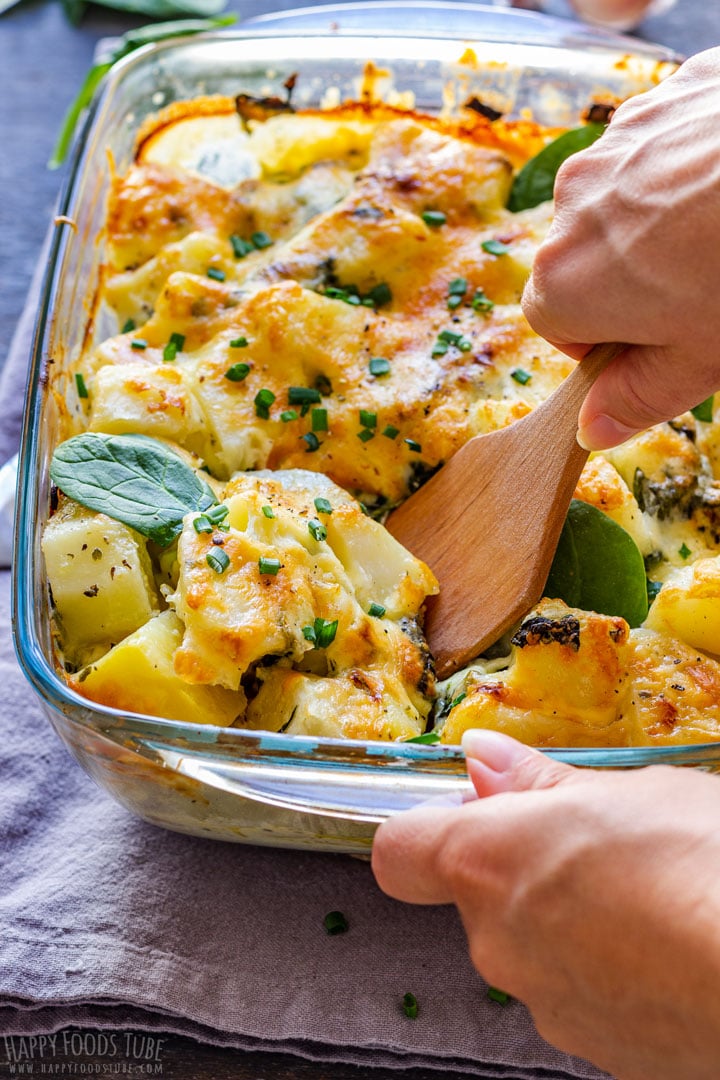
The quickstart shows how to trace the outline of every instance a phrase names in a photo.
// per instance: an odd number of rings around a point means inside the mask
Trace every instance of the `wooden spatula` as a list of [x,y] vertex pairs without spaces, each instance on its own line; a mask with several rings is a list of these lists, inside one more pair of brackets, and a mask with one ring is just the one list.
[[387,528],[401,543],[430,566],[440,582],[440,593],[428,601],[425,630],[441,679],[457,671],[496,640],[540,599],[572,495],[588,455],[576,441],[578,414],[583,401],[594,380],[624,347],[616,343],[596,345],[546,401],[525,417],[500,431],[473,438],[425,485],[387,519]]

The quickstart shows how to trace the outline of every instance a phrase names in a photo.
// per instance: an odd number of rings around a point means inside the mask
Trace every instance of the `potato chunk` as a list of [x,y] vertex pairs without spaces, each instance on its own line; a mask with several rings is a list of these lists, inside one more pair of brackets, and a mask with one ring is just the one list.
[[55,621],[68,662],[83,663],[91,656],[100,655],[146,622],[160,606],[144,539],[132,529],[104,515],[90,511],[70,500],[63,499],[60,508],[48,523],[43,534],[42,545],[54,607]]

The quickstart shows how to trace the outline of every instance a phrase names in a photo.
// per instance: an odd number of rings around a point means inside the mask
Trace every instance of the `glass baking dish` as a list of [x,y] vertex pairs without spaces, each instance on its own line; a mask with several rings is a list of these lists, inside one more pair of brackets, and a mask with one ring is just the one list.
[[[461,800],[470,789],[459,748],[293,737],[163,720],[96,706],[68,689],[55,670],[40,535],[49,507],[48,461],[61,429],[49,375],[69,363],[81,344],[115,331],[93,305],[103,255],[100,237],[108,183],[107,150],[121,172],[131,160],[136,132],[147,115],[170,102],[200,94],[277,94],[289,75],[299,73],[295,99],[300,106],[318,105],[331,86],[344,98],[355,96],[367,60],[388,71],[388,85],[414,94],[417,107],[430,111],[474,93],[506,114],[528,114],[548,124],[573,124],[592,99],[618,99],[653,85],[675,66],[669,51],[528,12],[464,4],[399,3],[395,5],[351,4],[264,16],[235,31],[165,43],[140,50],[112,69],[85,125],[60,209],[76,226],[56,228],[38,317],[21,455],[14,567],[14,631],[19,660],[59,735],[86,771],[127,807],[153,823],[189,833],[242,842],[353,852],[368,851],[375,825],[390,814],[429,798]],[[630,767],[663,761],[720,771],[720,745],[685,747],[553,751],[554,756],[584,767]],[[476,56],[467,64],[468,47]]]

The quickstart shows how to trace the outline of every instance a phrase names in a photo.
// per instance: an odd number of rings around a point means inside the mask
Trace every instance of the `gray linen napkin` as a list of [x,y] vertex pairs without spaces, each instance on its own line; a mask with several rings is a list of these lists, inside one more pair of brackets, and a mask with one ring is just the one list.
[[[516,1002],[503,1007],[488,1000],[485,986],[469,963],[460,922],[453,908],[418,908],[393,902],[377,890],[368,864],[345,856],[263,849],[188,837],[147,825],[116,804],[69,758],[17,667],[10,636],[9,573],[0,573],[0,776],[0,1037],[54,1032],[71,1024],[108,1031],[157,1031],[187,1035],[209,1043],[243,1049],[273,1049],[325,1061],[401,1067],[420,1066],[460,1070],[469,1076],[523,1080],[575,1078],[598,1080],[606,1075],[587,1063],[554,1050],[540,1039],[525,1008]],[[0,462],[15,449],[37,289],[36,281],[0,384]],[[323,915],[338,908],[351,924],[346,934],[328,937],[323,928]],[[408,990],[418,998],[418,1018],[406,1018],[400,1004]],[[11,1048],[24,1044],[0,1040],[0,1076]]]

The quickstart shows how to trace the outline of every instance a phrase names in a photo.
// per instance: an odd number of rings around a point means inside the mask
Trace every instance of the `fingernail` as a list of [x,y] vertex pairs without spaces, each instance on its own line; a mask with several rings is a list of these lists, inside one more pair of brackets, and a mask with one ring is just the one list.
[[620,444],[636,434],[638,429],[632,428],[622,424],[610,416],[603,414],[598,414],[588,422],[584,424],[577,434],[577,442],[584,449],[588,451],[595,451],[609,448]]
[[470,729],[465,731],[462,737],[462,748],[466,756],[477,760],[488,768],[497,773],[511,772],[517,764],[534,751],[514,739],[495,731],[483,729]]

